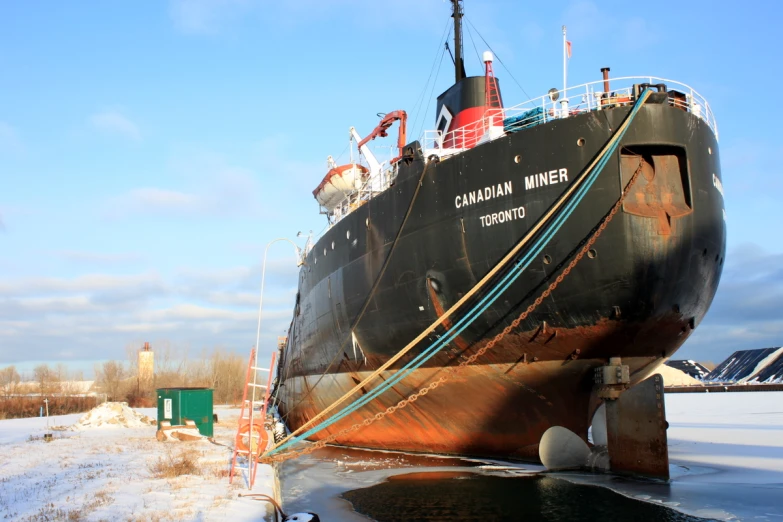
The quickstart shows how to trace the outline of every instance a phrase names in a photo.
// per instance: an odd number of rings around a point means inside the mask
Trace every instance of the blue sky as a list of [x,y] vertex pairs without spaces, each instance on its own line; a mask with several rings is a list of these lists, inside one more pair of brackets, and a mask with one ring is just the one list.
[[[452,72],[446,60],[438,72],[441,38],[449,20],[449,4],[442,0],[379,2],[299,0],[280,4],[257,0],[174,0],[167,2],[0,2],[0,362],[25,369],[42,360],[90,370],[95,360],[125,359],[126,347],[148,342],[195,354],[218,345],[244,352],[254,343],[262,251],[269,239],[325,228],[311,192],[325,172],[325,158],[345,150],[350,125],[365,135],[377,122],[376,112],[409,111],[413,137],[434,121],[434,97],[450,85]],[[773,98],[781,79],[776,38],[783,8],[775,3],[750,0],[738,6],[704,1],[679,3],[675,12],[611,1],[552,4],[467,0],[465,7],[467,21],[465,57],[469,74],[480,74],[479,53],[486,49],[477,32],[486,39],[519,84],[498,61],[494,66],[507,104],[518,103],[562,84],[560,25],[567,25],[573,48],[568,84],[600,80],[600,67],[611,66],[613,76],[652,75],[689,83],[709,100],[718,120],[729,235],[725,273],[712,310],[677,356],[719,361],[735,350],[783,344],[783,250],[778,202],[783,185],[781,132]],[[288,324],[297,277],[291,245],[279,243],[270,251],[263,332],[269,350]],[[382,156],[394,140],[377,141]]]

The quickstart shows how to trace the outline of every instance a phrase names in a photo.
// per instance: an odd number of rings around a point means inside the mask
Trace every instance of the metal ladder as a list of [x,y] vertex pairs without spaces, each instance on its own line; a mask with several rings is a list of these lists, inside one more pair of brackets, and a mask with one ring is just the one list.
[[[248,489],[252,490],[255,480],[259,457],[266,448],[269,438],[264,426],[266,418],[269,395],[272,381],[272,370],[275,366],[277,352],[273,352],[269,368],[258,368],[258,354],[257,349],[253,348],[250,353],[242,402],[229,475],[229,482],[232,483],[237,470],[246,470]],[[259,383],[259,372],[267,372],[266,386]],[[258,400],[260,390],[264,390],[263,395],[263,400]],[[248,465],[244,466],[238,460],[242,457]],[[261,406],[260,414],[254,411],[256,406]]]

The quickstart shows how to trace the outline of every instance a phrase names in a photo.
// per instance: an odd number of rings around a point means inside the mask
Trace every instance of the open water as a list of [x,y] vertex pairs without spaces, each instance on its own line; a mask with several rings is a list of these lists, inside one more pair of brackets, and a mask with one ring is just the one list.
[[377,485],[345,492],[340,496],[350,502],[356,511],[379,522],[470,521],[482,522],[499,521],[550,522],[580,521],[691,522],[707,520],[686,515],[663,506],[629,498],[602,487],[581,485],[543,475],[509,477],[460,472],[426,472],[394,476]]
[[[608,488],[584,484],[540,473],[541,467],[512,465],[481,460],[328,447],[302,458],[284,463],[277,473],[286,512],[316,511],[323,521],[362,522],[373,520],[380,522],[443,522],[632,521],[693,522],[711,520],[687,515],[659,503],[649,502],[622,495]],[[667,487],[658,483],[657,488]]]

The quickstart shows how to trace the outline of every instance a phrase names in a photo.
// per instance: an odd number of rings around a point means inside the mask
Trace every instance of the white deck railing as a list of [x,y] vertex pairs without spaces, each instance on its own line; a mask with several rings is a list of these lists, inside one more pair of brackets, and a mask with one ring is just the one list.
[[[654,77],[622,77],[609,80],[611,88],[609,93],[605,92],[603,79],[557,91],[557,100],[553,101],[550,93],[504,109],[501,118],[505,121],[504,132],[497,132],[497,114],[494,122],[490,123],[485,118],[444,134],[441,130],[426,130],[420,140],[426,159],[434,155],[442,158],[457,154],[484,142],[496,139],[508,131],[514,131],[544,123],[557,119],[561,119],[593,111],[598,111],[631,104],[635,101],[633,87],[644,83],[653,85],[664,84],[669,92],[674,91],[681,93],[682,97],[669,97],[669,104],[690,112],[705,121],[718,138],[718,129],[714,114],[705,98],[688,85],[672,80]],[[512,118],[519,118],[515,123]],[[497,112],[497,108],[489,111]]]
[[[566,118],[592,111],[598,111],[631,104],[635,101],[633,87],[640,84],[665,84],[668,92],[676,91],[684,95],[678,98],[670,97],[668,103],[691,113],[704,120],[718,138],[718,128],[713,112],[705,98],[688,85],[672,80],[654,77],[622,77],[609,80],[612,87],[609,93],[603,92],[604,82],[600,80],[560,90],[556,101],[552,101],[550,93],[510,107],[489,109],[482,119],[446,133],[435,130],[425,131],[419,141],[426,161],[435,156],[440,159],[457,154],[481,144],[502,137],[507,133],[559,119]],[[326,212],[330,224],[334,224],[360,206],[391,186],[397,174],[397,165],[383,162],[379,173],[366,181],[359,189],[344,198],[333,210]],[[508,121],[516,117],[518,121]]]

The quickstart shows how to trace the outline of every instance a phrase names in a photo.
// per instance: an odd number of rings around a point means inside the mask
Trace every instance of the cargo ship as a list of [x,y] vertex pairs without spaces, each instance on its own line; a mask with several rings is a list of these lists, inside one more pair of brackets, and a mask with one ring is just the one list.
[[[303,252],[292,322],[281,346],[274,401],[289,430],[297,430],[356,387],[354,400],[393,378],[404,364],[446,335],[488,291],[479,292],[368,385],[357,386],[463,298],[561,201],[634,111],[633,120],[583,199],[508,287],[435,354],[362,407],[308,437],[319,441],[386,410],[467,360],[449,382],[375,422],[339,437],[334,443],[367,448],[536,460],[541,435],[551,426],[563,426],[585,439],[599,403],[594,370],[618,358],[629,368],[631,385],[649,376],[686,341],[707,312],[717,288],[725,255],[726,231],[716,122],[708,102],[691,87],[675,81],[647,76],[611,78],[607,67],[596,81],[557,90],[517,105],[504,105],[490,52],[484,53],[484,75],[467,77],[462,56],[462,4],[451,0],[454,29],[454,84],[438,97],[434,125],[416,140],[407,141],[405,111],[385,113],[376,129],[362,137],[353,127],[350,132],[361,156],[340,166],[330,156],[326,174],[313,193],[329,224],[327,231]],[[555,280],[602,223],[636,173],[620,208],[584,257],[546,298],[517,325],[512,322]],[[398,125],[397,156],[381,163],[367,144],[391,132]],[[508,326],[507,334],[473,361],[471,357]],[[636,107],[643,93],[650,93],[642,106]],[[515,261],[533,252],[521,250]]]

